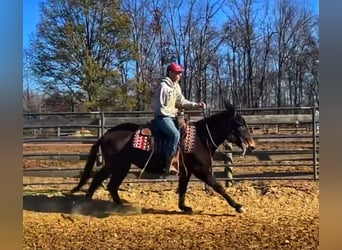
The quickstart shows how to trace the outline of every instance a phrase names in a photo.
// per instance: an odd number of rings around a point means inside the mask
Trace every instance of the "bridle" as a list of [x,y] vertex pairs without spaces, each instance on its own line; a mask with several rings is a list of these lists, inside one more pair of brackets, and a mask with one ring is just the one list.
[[[214,141],[211,134],[210,130],[207,123],[205,121],[205,126],[209,137],[212,144],[217,150],[218,146]],[[203,110],[203,115],[205,120],[207,117],[206,113],[206,109],[204,107]],[[237,113],[235,109],[234,114],[232,117],[233,118],[235,117]]]
[[[210,141],[215,148],[216,150],[218,147],[218,146],[214,141],[212,137],[212,135],[209,128],[208,124],[205,121],[205,125]],[[247,149],[247,148],[246,144],[243,141],[241,137],[241,136],[238,135],[239,138],[241,142],[243,151],[241,155],[243,158],[246,153]],[[235,118],[237,113],[238,112],[234,111],[234,115],[229,119]],[[204,111],[204,118],[206,118],[206,115]],[[242,127],[242,125],[241,127],[240,125],[238,130]]]

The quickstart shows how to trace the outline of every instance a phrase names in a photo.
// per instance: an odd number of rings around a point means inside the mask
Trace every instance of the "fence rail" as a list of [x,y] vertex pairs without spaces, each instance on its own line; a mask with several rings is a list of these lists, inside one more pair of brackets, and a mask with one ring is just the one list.
[[[265,145],[243,159],[238,158],[240,151],[235,148],[226,151],[223,146],[214,156],[214,175],[220,180],[229,181],[233,178],[234,180],[277,179],[310,179],[319,180],[319,125],[318,108],[310,107],[302,107],[300,108],[259,109],[239,110],[244,116],[257,143]],[[148,112],[93,112],[91,113],[46,113],[24,114],[23,139],[24,146],[30,144],[35,145],[39,144],[48,145],[53,143],[62,145],[75,143],[92,144],[109,128],[124,122],[132,122],[144,125],[152,119],[152,113]],[[31,166],[23,170],[24,177],[59,177],[64,178],[69,177],[78,178],[83,170],[83,166],[70,168],[48,166],[43,169],[39,166]],[[72,152],[65,153],[33,152],[23,150],[23,160],[38,160],[75,161],[75,165],[87,159],[88,153]],[[143,175],[141,180],[136,180],[138,169],[132,169],[125,181],[138,181],[155,180],[156,175]],[[190,111],[186,113],[187,120],[194,121],[204,118],[202,113]],[[252,173],[235,170],[240,169],[249,169],[262,168],[266,170]],[[229,162],[229,154],[233,155],[234,163]],[[270,149],[267,145],[275,147]],[[219,112],[214,110],[209,113]],[[232,174],[232,168],[234,172],[234,178]]]

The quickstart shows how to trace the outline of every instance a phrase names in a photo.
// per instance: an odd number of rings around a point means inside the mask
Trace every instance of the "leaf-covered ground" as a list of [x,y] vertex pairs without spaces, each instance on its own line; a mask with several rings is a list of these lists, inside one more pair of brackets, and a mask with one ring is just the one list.
[[[82,192],[72,196],[62,194],[73,187],[75,180],[59,178],[45,178],[23,177],[23,249],[190,249],[319,249],[319,183],[314,181],[241,181],[225,189],[233,198],[244,206],[245,213],[239,215],[218,194],[204,192],[204,183],[190,182],[186,201],[195,211],[190,215],[181,213],[178,208],[177,182],[145,183],[124,183],[120,188],[120,196],[128,202],[122,206],[114,206],[106,189],[101,188],[96,192],[93,201],[85,200]],[[23,152],[88,152],[90,145],[31,145],[23,145]],[[84,166],[84,162],[24,159],[23,168],[38,167],[43,168]],[[236,168],[236,171],[264,171],[264,168]],[[267,149],[280,145],[262,144],[257,145]],[[44,183],[44,185],[28,185],[32,183]],[[281,147],[292,147],[294,145],[286,144]],[[304,147],[301,143],[297,147]],[[292,166],[291,171],[296,170]]]
[[102,188],[97,191],[93,201],[84,201],[82,192],[73,196],[64,195],[60,192],[40,192],[33,190],[25,189],[23,196],[23,249],[292,249],[319,249],[319,187],[318,182],[310,181],[241,181],[226,189],[238,202],[244,205],[245,213],[237,214],[218,194],[205,192],[203,183],[191,182],[189,188],[186,202],[195,210],[192,215],[182,214],[178,208],[178,197],[176,193],[176,183],[146,183],[122,184],[120,194],[127,203],[122,206],[114,206],[111,202],[107,190]]

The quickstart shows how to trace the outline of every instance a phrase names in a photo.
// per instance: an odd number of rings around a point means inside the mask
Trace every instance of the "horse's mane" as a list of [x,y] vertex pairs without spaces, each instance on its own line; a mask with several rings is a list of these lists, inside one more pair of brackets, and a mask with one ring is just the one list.
[[209,123],[222,122],[223,119],[227,119],[232,118],[234,117],[234,113],[230,113],[232,112],[226,110],[219,112],[208,117],[206,117],[195,122],[196,127],[200,128],[200,127],[204,126]]
[[196,127],[196,131],[197,135],[202,142],[202,143],[206,144],[206,142],[208,139],[208,129],[211,130],[211,134],[213,132],[219,132],[214,130],[213,131],[213,127],[222,129],[225,124],[227,124],[227,120],[234,117],[235,112],[233,113],[228,110],[224,110],[224,111],[219,112],[208,117],[202,119],[195,122],[194,123]]

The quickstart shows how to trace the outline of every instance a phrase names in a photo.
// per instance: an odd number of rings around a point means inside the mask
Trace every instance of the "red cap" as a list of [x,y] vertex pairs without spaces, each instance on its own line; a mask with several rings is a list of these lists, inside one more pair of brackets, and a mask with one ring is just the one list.
[[183,72],[184,70],[181,66],[176,63],[172,62],[168,67],[168,71],[177,72],[177,73],[179,72]]

